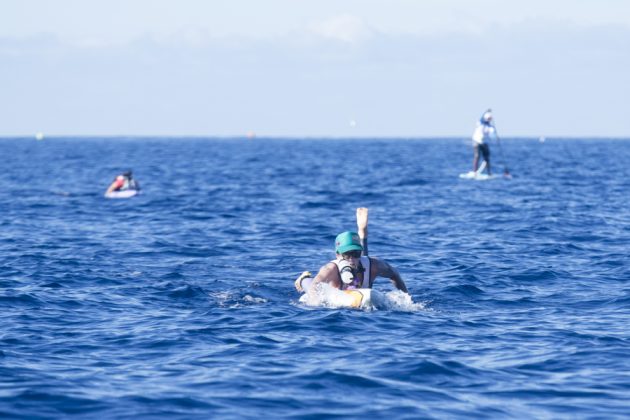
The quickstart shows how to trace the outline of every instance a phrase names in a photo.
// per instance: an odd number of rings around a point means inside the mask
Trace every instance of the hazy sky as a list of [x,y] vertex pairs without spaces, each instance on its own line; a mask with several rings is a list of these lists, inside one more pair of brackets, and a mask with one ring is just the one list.
[[630,137],[630,0],[476,0],[171,0],[1,0],[0,11],[0,135],[30,135],[40,131],[50,135],[178,135],[239,136],[251,131],[260,136],[469,136],[480,113],[492,107],[501,136],[605,136]]

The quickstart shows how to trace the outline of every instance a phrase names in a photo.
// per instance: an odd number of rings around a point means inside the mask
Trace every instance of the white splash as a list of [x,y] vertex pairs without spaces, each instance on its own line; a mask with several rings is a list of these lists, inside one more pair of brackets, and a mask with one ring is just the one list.
[[[361,310],[384,310],[410,312],[415,312],[425,310],[424,303],[415,303],[410,295],[399,290],[395,290],[387,292],[382,292],[372,289],[371,294],[371,304]],[[334,308],[349,308],[353,301],[353,297],[325,283],[321,283],[316,286],[300,297],[299,302],[308,306]]]
[[346,294],[340,290],[332,287],[329,284],[321,283],[310,289],[300,297],[300,302],[309,306],[319,306],[333,308],[349,307],[353,300],[351,296]]
[[245,295],[243,298],[243,301],[250,303],[266,303],[267,301],[266,299],[258,297],[254,297],[249,295]]
[[411,295],[399,290],[395,290],[384,293],[373,289],[372,294],[372,304],[376,309],[409,312],[414,312],[426,310],[425,304],[421,302],[413,302]]
[[249,306],[255,304],[260,304],[267,303],[269,300],[259,297],[257,297],[247,294],[242,295],[239,293],[231,291],[221,291],[219,292],[213,292],[208,294],[211,298],[215,299],[219,307],[240,308],[245,306]]

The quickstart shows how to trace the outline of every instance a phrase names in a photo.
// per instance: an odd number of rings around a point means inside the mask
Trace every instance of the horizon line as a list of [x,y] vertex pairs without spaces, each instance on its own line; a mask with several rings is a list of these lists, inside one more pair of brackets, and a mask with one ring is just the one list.
[[[104,135],[94,134],[62,134],[46,135],[41,133],[30,135],[12,135],[0,134],[0,140],[19,139],[31,139],[35,140],[56,139],[144,139],[148,138],[167,139],[183,139],[248,140],[252,141],[257,140],[453,140],[470,139],[470,136],[441,135],[442,136],[405,136],[401,135],[389,136],[380,135],[376,136],[321,135],[321,136],[308,135],[304,136],[288,135],[207,135],[188,134],[180,135],[156,134],[108,134]],[[531,140],[595,139],[626,140],[630,140],[630,136],[594,136],[582,135],[578,136],[570,135],[536,136],[520,135],[513,136],[501,136],[500,139]]]

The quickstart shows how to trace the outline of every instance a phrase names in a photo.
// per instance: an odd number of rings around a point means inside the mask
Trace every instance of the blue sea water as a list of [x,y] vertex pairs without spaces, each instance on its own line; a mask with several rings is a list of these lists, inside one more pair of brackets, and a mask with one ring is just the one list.
[[[491,145],[496,174],[508,166],[514,178],[479,181],[458,179],[471,165],[472,151],[465,139],[384,139],[364,140],[133,138],[52,138],[41,141],[7,138],[0,140],[3,163],[0,186],[0,418],[366,418],[630,418],[630,199],[630,141],[595,139],[504,140],[501,148]],[[315,271],[332,258],[335,234],[355,227],[355,208],[361,206],[370,208],[370,253],[398,267],[414,302],[363,310],[311,307],[301,304],[292,282],[303,270]],[[131,167],[143,190],[139,196],[124,200],[106,200],[102,194],[117,173]],[[392,294],[388,279],[377,279],[375,290]]]

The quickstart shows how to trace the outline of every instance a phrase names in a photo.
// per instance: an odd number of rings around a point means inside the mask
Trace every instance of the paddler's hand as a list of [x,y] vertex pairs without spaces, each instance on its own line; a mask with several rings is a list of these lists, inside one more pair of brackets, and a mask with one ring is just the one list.
[[307,278],[312,277],[312,275],[309,271],[305,271],[295,280],[294,285],[295,287],[298,292],[304,292],[304,290],[301,283],[303,279]]

